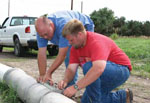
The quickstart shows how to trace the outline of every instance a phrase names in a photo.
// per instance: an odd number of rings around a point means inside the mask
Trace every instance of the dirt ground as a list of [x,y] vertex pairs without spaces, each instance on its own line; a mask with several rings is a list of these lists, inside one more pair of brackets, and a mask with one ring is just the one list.
[[[34,78],[38,77],[39,74],[38,73],[37,59],[36,55],[31,54],[27,54],[23,57],[15,57],[13,53],[14,52],[4,51],[1,53],[0,54],[0,63],[13,67],[22,69],[23,70],[28,74],[34,77]],[[133,103],[150,103],[150,79],[148,78],[143,78],[135,76],[130,76],[130,78],[128,80],[121,88],[128,88],[132,89],[132,90],[134,94],[134,99]],[[53,79],[56,83],[62,79],[65,69],[65,67],[63,63],[54,73],[53,75]],[[47,62],[48,66],[51,65],[54,60],[55,59],[49,58]],[[82,73],[82,69],[79,69],[79,79],[83,77]],[[77,93],[77,95],[78,95],[82,94],[84,90],[82,90]]]

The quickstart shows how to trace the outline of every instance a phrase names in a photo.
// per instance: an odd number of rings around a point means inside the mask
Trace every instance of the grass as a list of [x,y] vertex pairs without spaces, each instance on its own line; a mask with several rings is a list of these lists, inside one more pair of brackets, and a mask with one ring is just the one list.
[[21,58],[14,59],[12,58],[13,59],[8,58],[4,58],[6,59],[3,59],[3,61],[8,62],[20,62],[28,60],[29,59]]
[[115,41],[118,46],[126,53],[131,60],[132,66],[133,67],[132,74],[135,75],[147,78],[150,78],[150,38],[146,38],[140,37],[137,38],[133,37],[127,38],[129,37],[124,37],[120,38],[116,40]]
[[23,102],[19,100],[21,99],[19,99],[17,93],[13,90],[14,89],[10,87],[9,88],[7,84],[0,82],[0,95],[1,95],[0,99],[0,103],[21,103]]
[[[39,50],[35,50],[33,49],[31,50],[30,50],[26,52],[25,52],[24,56],[27,57],[28,56],[37,57],[38,51]],[[25,60],[27,60],[21,57],[20,57],[16,59],[11,59],[10,61],[10,58],[4,60],[6,61],[10,62],[9,61],[13,62],[11,61],[17,62]],[[3,50],[5,51],[14,52],[14,48],[4,47]],[[48,50],[47,52],[47,58],[50,59],[56,58],[56,56],[49,56]]]

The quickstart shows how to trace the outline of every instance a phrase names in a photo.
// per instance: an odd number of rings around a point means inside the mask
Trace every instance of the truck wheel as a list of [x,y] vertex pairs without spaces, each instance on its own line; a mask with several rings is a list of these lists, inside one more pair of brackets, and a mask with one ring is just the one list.
[[54,46],[56,45],[52,46],[51,48],[48,48],[49,55],[52,56],[56,56],[58,53],[58,46]]
[[3,48],[3,46],[0,46],[0,52],[2,52]]
[[23,52],[23,49],[18,38],[16,38],[14,42],[14,54],[19,57],[22,56]]

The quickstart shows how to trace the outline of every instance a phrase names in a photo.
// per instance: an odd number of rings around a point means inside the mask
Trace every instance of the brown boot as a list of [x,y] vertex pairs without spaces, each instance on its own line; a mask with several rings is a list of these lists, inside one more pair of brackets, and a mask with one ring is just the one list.
[[132,103],[133,101],[133,93],[130,89],[126,89],[126,103]]

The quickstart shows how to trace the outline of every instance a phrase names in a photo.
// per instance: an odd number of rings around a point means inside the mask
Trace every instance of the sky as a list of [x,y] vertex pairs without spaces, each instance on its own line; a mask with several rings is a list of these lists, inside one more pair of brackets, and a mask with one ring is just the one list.
[[[87,15],[91,14],[95,9],[96,11],[105,7],[106,7],[114,12],[114,16],[119,17],[123,16],[128,20],[146,21],[150,21],[150,14],[149,12],[150,8],[149,3],[150,5],[150,0],[73,0],[73,10],[81,12],[81,2],[83,2],[83,8],[82,13],[86,14]],[[71,0],[10,0],[10,12],[9,15],[12,16],[31,16],[38,17],[44,14],[48,14],[52,13],[56,11],[65,10],[71,10]],[[0,0],[0,25],[4,21],[7,16],[8,18],[8,2],[9,0]]]

